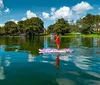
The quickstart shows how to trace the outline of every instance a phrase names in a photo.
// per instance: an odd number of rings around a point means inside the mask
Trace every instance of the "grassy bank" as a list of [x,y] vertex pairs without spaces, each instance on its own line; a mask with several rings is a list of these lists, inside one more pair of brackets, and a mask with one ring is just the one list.
[[[88,35],[84,34],[74,33],[68,33],[64,35],[60,35],[60,37],[72,37],[76,36],[89,37],[100,37],[100,35],[96,34],[86,34]],[[44,34],[46,35],[42,35],[41,37],[50,37],[50,34]]]
[[[95,38],[99,37],[100,39],[100,35],[96,34],[86,34],[88,35],[84,34],[74,33],[68,33],[64,35],[61,35],[60,33],[60,37],[73,37],[77,36],[88,37],[97,37]],[[41,34],[40,37],[51,37],[51,35],[49,34]],[[0,36],[1,37],[22,37],[18,35],[19,36],[13,36],[7,35],[9,36]]]
[[82,34],[83,37],[100,37],[100,35],[96,34],[92,34],[86,35]]

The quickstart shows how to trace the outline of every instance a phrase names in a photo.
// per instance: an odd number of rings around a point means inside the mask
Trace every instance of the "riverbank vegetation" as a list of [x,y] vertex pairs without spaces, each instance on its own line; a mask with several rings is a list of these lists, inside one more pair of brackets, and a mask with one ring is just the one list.
[[98,37],[100,33],[100,15],[97,15],[87,14],[85,17],[81,18],[75,22],[73,21],[70,22],[70,23],[66,20],[62,18],[57,20],[56,23],[53,24],[47,27],[49,28],[45,29],[44,27],[44,23],[41,19],[37,17],[32,17],[34,18],[27,19],[23,21],[20,21],[16,24],[15,22],[11,21],[6,22],[4,26],[2,27],[0,27],[0,36],[27,36],[31,37],[35,35],[44,36],[50,36],[50,34],[54,33],[58,33],[62,36],[64,37],[64,36],[77,34],[81,34],[81,35],[86,37],[87,36],[91,37],[92,36]]

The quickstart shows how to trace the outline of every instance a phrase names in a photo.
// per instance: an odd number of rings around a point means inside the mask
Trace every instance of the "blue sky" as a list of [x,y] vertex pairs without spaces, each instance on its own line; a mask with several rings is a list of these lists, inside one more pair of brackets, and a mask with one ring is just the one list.
[[0,0],[0,25],[2,26],[5,22],[10,21],[15,21],[17,24],[17,21],[22,20],[24,20],[28,18],[35,17],[40,17],[44,22],[44,26],[46,27],[50,25],[51,24],[55,23],[57,19],[62,18],[63,18],[69,21],[74,20],[74,22],[80,18],[84,17],[87,13],[96,14],[94,15],[100,14],[100,1],[98,0],[99,1],[93,0]]

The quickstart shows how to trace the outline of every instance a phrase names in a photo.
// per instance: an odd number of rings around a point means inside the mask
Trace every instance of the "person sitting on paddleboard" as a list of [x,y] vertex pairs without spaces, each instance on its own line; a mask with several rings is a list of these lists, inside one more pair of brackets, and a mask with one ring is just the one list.
[[56,34],[55,37],[56,39],[55,40],[57,47],[58,51],[60,48],[60,41],[59,34]]

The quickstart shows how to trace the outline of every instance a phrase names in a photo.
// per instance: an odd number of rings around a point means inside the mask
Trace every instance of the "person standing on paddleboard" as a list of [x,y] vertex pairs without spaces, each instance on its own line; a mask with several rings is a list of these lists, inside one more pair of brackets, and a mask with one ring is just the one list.
[[60,41],[59,34],[56,34],[55,37],[56,39],[55,40],[57,47],[58,51],[60,48]]

